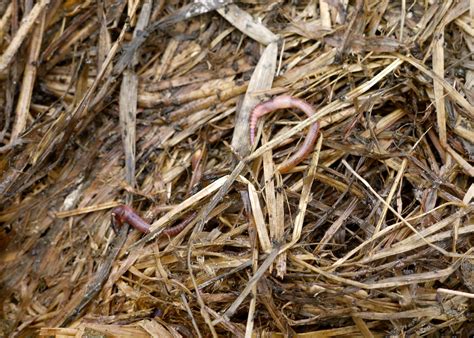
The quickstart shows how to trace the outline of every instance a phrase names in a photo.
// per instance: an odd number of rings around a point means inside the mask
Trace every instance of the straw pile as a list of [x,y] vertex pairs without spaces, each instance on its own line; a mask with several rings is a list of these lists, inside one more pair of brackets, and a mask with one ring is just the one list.
[[[180,337],[203,336],[308,336],[464,335],[473,334],[474,262],[473,241],[474,80],[473,1],[362,1],[250,2],[206,1],[190,3],[145,0],[113,1],[38,0],[2,2],[0,8],[1,60],[0,178],[1,266],[1,336],[34,334],[66,336],[83,335]],[[255,104],[282,93],[307,100],[318,112],[309,118],[296,109],[283,109],[264,117],[258,127],[258,144],[250,145],[248,117]],[[318,119],[322,132],[310,157],[284,175],[275,168],[302,144],[307,128]],[[116,235],[111,228],[111,208],[127,203],[153,224],[147,236],[125,224]],[[185,221],[187,225],[177,236],[159,236],[161,230]]]

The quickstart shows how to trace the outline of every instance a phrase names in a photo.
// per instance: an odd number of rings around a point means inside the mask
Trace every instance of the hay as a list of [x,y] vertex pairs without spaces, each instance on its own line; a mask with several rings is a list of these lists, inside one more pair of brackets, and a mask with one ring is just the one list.
[[[308,336],[473,335],[472,301],[474,297],[473,206],[474,114],[473,1],[375,1],[243,2],[211,1],[192,3],[141,1],[96,2],[41,0],[35,3],[15,1],[0,4],[1,74],[0,163],[1,280],[1,336],[69,336],[94,335],[147,337],[212,336]],[[249,115],[256,103],[283,92],[304,99],[316,108],[317,114],[305,120],[299,111],[283,110],[265,117],[258,129],[259,144],[252,148],[249,141]],[[322,134],[312,156],[283,176],[275,168],[301,144],[308,126],[320,120]],[[110,209],[122,203],[129,204],[151,223],[151,232],[145,236],[125,225],[116,235],[110,227]],[[188,223],[183,231],[173,238],[160,236],[163,230],[184,220]]]

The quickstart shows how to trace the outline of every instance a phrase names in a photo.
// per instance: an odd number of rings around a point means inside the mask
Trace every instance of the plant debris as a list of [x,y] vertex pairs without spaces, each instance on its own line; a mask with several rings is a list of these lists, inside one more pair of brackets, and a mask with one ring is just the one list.
[[[0,3],[1,74],[0,156],[1,336],[110,336],[159,337],[262,336],[281,337],[474,335],[473,315],[474,281],[474,48],[473,1],[346,1],[340,0],[235,2],[218,0],[189,2],[140,0],[130,1],[14,1]],[[254,106],[277,95],[289,95],[312,104],[316,113],[308,117],[294,109],[283,109],[259,119],[255,144],[250,143],[249,116]],[[131,206],[150,226],[146,235],[125,224],[116,234],[111,227],[111,209],[123,204]],[[302,145],[308,128],[319,120],[321,133],[308,157],[286,173],[277,168]]]

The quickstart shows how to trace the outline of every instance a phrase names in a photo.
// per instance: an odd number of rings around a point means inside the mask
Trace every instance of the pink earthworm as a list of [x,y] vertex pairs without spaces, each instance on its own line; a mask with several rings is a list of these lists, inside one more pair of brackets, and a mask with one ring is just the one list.
[[[112,226],[115,232],[118,233],[118,227],[122,226],[124,222],[127,223],[135,228],[141,232],[147,234],[150,232],[150,224],[141,218],[131,207],[124,205],[119,205],[113,209],[111,213],[112,219]],[[160,235],[163,236],[173,237],[180,233],[193,219],[196,215],[196,212],[193,212],[181,222],[174,226],[164,230]]]
[[141,232],[145,233],[149,233],[150,225],[144,220],[130,207],[126,205],[119,205],[112,210],[111,213],[112,222],[112,226],[115,232],[118,233],[118,228],[122,226],[124,222],[127,223],[135,228]]
[[[252,146],[255,140],[255,132],[258,119],[265,114],[281,109],[292,108],[297,108],[303,111],[310,117],[315,114],[314,108],[306,102],[300,99],[287,95],[282,95],[261,103],[255,106],[250,115],[250,138]],[[301,147],[288,159],[277,166],[277,169],[282,173],[287,173],[306,158],[312,151],[316,142],[320,125],[319,121],[315,121],[310,127],[306,138]]]

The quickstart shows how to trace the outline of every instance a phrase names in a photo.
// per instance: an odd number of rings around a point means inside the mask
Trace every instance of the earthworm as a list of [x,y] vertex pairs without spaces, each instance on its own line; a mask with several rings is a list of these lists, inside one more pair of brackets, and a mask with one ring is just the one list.
[[193,220],[197,214],[197,212],[192,212],[188,214],[186,218],[176,225],[167,229],[163,231],[161,235],[164,236],[174,237],[178,234]]
[[130,207],[126,205],[119,205],[113,209],[111,213],[112,221],[112,225],[115,232],[118,233],[118,227],[122,226],[124,222],[127,223],[135,228],[141,232],[145,233],[149,233],[150,225],[145,221]]
[[[112,219],[112,227],[117,234],[119,228],[123,223],[127,223],[135,228],[141,232],[147,234],[150,232],[150,224],[141,218],[131,207],[124,205],[119,205],[113,209],[111,213]],[[163,236],[173,237],[180,233],[193,219],[196,215],[196,212],[192,212],[183,221],[178,224],[174,226],[164,230],[161,234]]]
[[[310,117],[315,114],[314,108],[306,102],[300,99],[287,95],[282,95],[261,103],[255,106],[250,115],[250,138],[252,146],[255,140],[255,131],[258,120],[260,117],[266,114],[280,109],[293,108],[297,108],[303,111]],[[310,127],[306,138],[301,147],[288,159],[277,166],[277,169],[282,173],[287,173],[306,158],[313,149],[317,138],[320,125],[319,121],[315,121]]]

